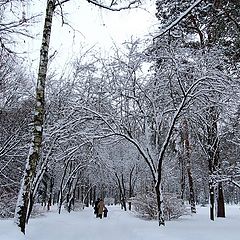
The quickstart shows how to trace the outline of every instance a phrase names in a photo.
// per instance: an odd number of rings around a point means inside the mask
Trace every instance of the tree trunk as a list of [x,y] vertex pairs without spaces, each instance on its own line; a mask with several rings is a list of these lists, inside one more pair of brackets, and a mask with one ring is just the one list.
[[183,158],[181,153],[179,153],[179,157],[178,155],[180,168],[181,173],[179,174],[181,174],[180,181],[180,196],[182,200],[183,205],[184,203],[185,187],[186,183],[185,185],[185,163],[184,158]]
[[89,199],[89,204],[92,205],[94,203],[93,198],[93,188],[91,184],[90,188]]
[[217,122],[218,118],[217,114],[217,110],[215,106],[211,106],[208,110],[208,124],[207,128],[208,132],[208,137],[207,141],[208,145],[208,154],[209,174],[209,184],[210,204],[210,219],[214,221],[214,208],[215,196],[214,187],[213,176],[219,168],[219,142],[218,135]]
[[30,216],[31,213],[33,208],[34,203],[34,199],[33,192],[30,192],[29,201],[28,211],[27,214],[26,219],[26,223],[28,223]]
[[117,173],[115,171],[115,177],[116,175],[119,190],[120,196],[120,202],[125,211],[127,211],[126,202],[126,196],[124,195],[125,191],[123,181],[123,175],[122,173],[121,178],[123,186],[122,187],[120,179]]
[[222,184],[221,181],[218,185],[218,192],[217,207],[217,217],[221,217],[225,218],[225,209],[224,200],[223,191]]
[[214,221],[214,204],[215,206],[214,202],[215,204],[214,187],[213,182],[211,179],[209,182],[209,186],[210,202],[210,220]]
[[93,189],[93,196],[92,200],[93,198],[92,205],[93,207],[94,205],[94,204],[97,198],[96,193],[96,186],[94,186]]
[[190,193],[189,194],[191,207],[191,211],[192,213],[196,213],[195,195],[194,192],[193,181],[191,169],[187,167],[187,171],[189,184],[189,189]]
[[122,194],[123,192],[123,199],[122,197],[123,202],[123,206],[125,211],[127,211],[126,200],[127,202],[126,195],[126,190],[124,180],[123,174],[121,174],[122,190],[123,188]]
[[133,166],[130,172],[129,181],[129,202],[128,200],[129,207],[129,211],[131,211],[132,207],[131,200],[132,202],[131,198],[133,197],[133,174],[135,167],[136,166]]
[[54,179],[52,175],[50,179],[50,183],[49,196],[47,205],[47,209],[49,212],[51,205],[52,207],[53,195],[53,191],[54,183]]
[[52,19],[56,0],[48,0],[47,4],[45,20],[42,42],[40,53],[40,57],[39,68],[36,91],[36,97],[35,110],[33,124],[32,142],[30,148],[29,154],[27,160],[25,171],[20,190],[19,192],[17,204],[15,212],[15,220],[16,224],[20,227],[21,231],[25,234],[26,220],[28,215],[30,215],[29,206],[30,198],[32,189],[32,185],[33,181],[36,171],[37,164],[40,157],[42,142],[43,124],[44,120],[45,90],[45,85],[47,69],[48,61],[48,55],[52,23]]
[[163,210],[163,200],[161,186],[160,182],[158,182],[155,187],[156,194],[157,198],[158,216],[158,220],[159,226],[164,225],[165,225],[164,215]]
[[58,210],[59,214],[61,213],[61,209],[63,201],[63,192],[64,188],[63,190],[64,181],[67,171],[68,165],[69,167],[70,160],[67,160],[67,162],[65,162],[65,166],[61,181],[58,194]]
[[196,213],[196,208],[195,199],[193,182],[191,166],[191,154],[189,136],[188,123],[186,119],[184,119],[183,124],[183,128],[182,132],[184,145],[184,157],[186,160],[186,168],[188,177],[189,189],[189,195],[191,207],[191,211],[192,213]]

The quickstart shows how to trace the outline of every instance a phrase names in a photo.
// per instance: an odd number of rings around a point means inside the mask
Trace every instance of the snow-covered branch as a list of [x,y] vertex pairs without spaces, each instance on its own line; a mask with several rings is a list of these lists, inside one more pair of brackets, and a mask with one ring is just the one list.
[[198,1],[194,1],[196,2],[194,3],[186,10],[181,14],[180,15],[176,20],[171,23],[171,24],[161,31],[160,32],[157,36],[154,37],[154,39],[156,39],[160,37],[167,32],[177,25],[179,23],[198,5],[204,0],[196,0]]
[[[139,0],[130,1],[126,6],[119,7],[117,8],[113,7],[113,4],[112,4],[109,6],[96,0],[85,0],[88,2],[101,8],[112,11],[116,11],[127,10],[133,8],[135,8],[139,6],[140,2]],[[116,1],[115,4],[117,5]]]

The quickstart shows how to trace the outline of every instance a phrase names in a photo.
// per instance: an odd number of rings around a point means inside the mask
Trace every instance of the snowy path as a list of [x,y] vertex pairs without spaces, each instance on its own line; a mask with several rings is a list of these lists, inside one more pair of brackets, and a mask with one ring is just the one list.
[[131,213],[122,211],[118,206],[109,207],[109,214],[108,218],[102,219],[96,219],[93,214],[92,208],[87,208],[81,212],[72,212],[70,213],[64,212],[60,215],[54,212],[47,213],[45,216],[32,219],[28,225],[26,237],[20,236],[14,224],[9,220],[0,220],[0,240],[86,240],[216,240],[240,240],[240,206],[235,206],[227,208],[227,212],[228,218],[224,219],[218,219],[212,223],[208,218],[208,208],[199,208],[197,216],[185,216],[175,221],[167,222],[167,227],[158,227],[157,221],[147,221],[136,218]]

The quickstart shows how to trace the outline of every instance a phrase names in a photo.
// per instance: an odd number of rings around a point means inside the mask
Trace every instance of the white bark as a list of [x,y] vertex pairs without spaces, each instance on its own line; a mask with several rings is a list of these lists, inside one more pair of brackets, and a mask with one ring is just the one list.
[[48,52],[49,48],[51,31],[52,23],[52,19],[54,11],[56,0],[48,0],[47,3],[45,22],[43,33],[42,44],[40,52],[40,57],[38,77],[37,81],[36,96],[35,111],[33,123],[32,142],[30,146],[29,154],[27,160],[25,171],[20,190],[19,192],[17,204],[15,212],[15,220],[16,224],[20,227],[21,231],[25,234],[25,228],[28,214],[29,215],[32,208],[29,208],[32,194],[32,186],[34,178],[36,173],[36,169],[41,152],[43,128],[44,120],[44,113],[45,95],[44,97],[45,89],[45,84],[47,71],[48,59]]

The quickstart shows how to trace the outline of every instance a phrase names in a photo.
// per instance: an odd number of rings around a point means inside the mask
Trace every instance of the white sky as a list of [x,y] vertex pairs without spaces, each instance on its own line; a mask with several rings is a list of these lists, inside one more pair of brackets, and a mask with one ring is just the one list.
[[[143,37],[153,32],[156,25],[155,8],[155,2],[153,1],[146,6],[147,10],[141,9],[135,9],[118,12],[113,12],[101,9],[89,3],[85,0],[72,0],[65,4],[63,9],[66,17],[66,22],[72,26],[77,31],[75,31],[68,26],[61,26],[61,17],[55,15],[53,29],[52,27],[51,46],[50,56],[55,50],[58,53],[55,59],[55,64],[61,68],[67,62],[77,55],[82,45],[90,47],[94,45],[96,49],[98,48],[108,52],[114,43],[118,45],[132,37],[134,38]],[[39,23],[33,25],[31,32],[35,37],[33,40],[28,39],[22,46],[28,52],[26,60],[36,72],[38,65],[39,51],[41,42],[43,22],[45,13],[46,1],[36,1],[26,8],[27,17],[33,13],[43,13]]]

